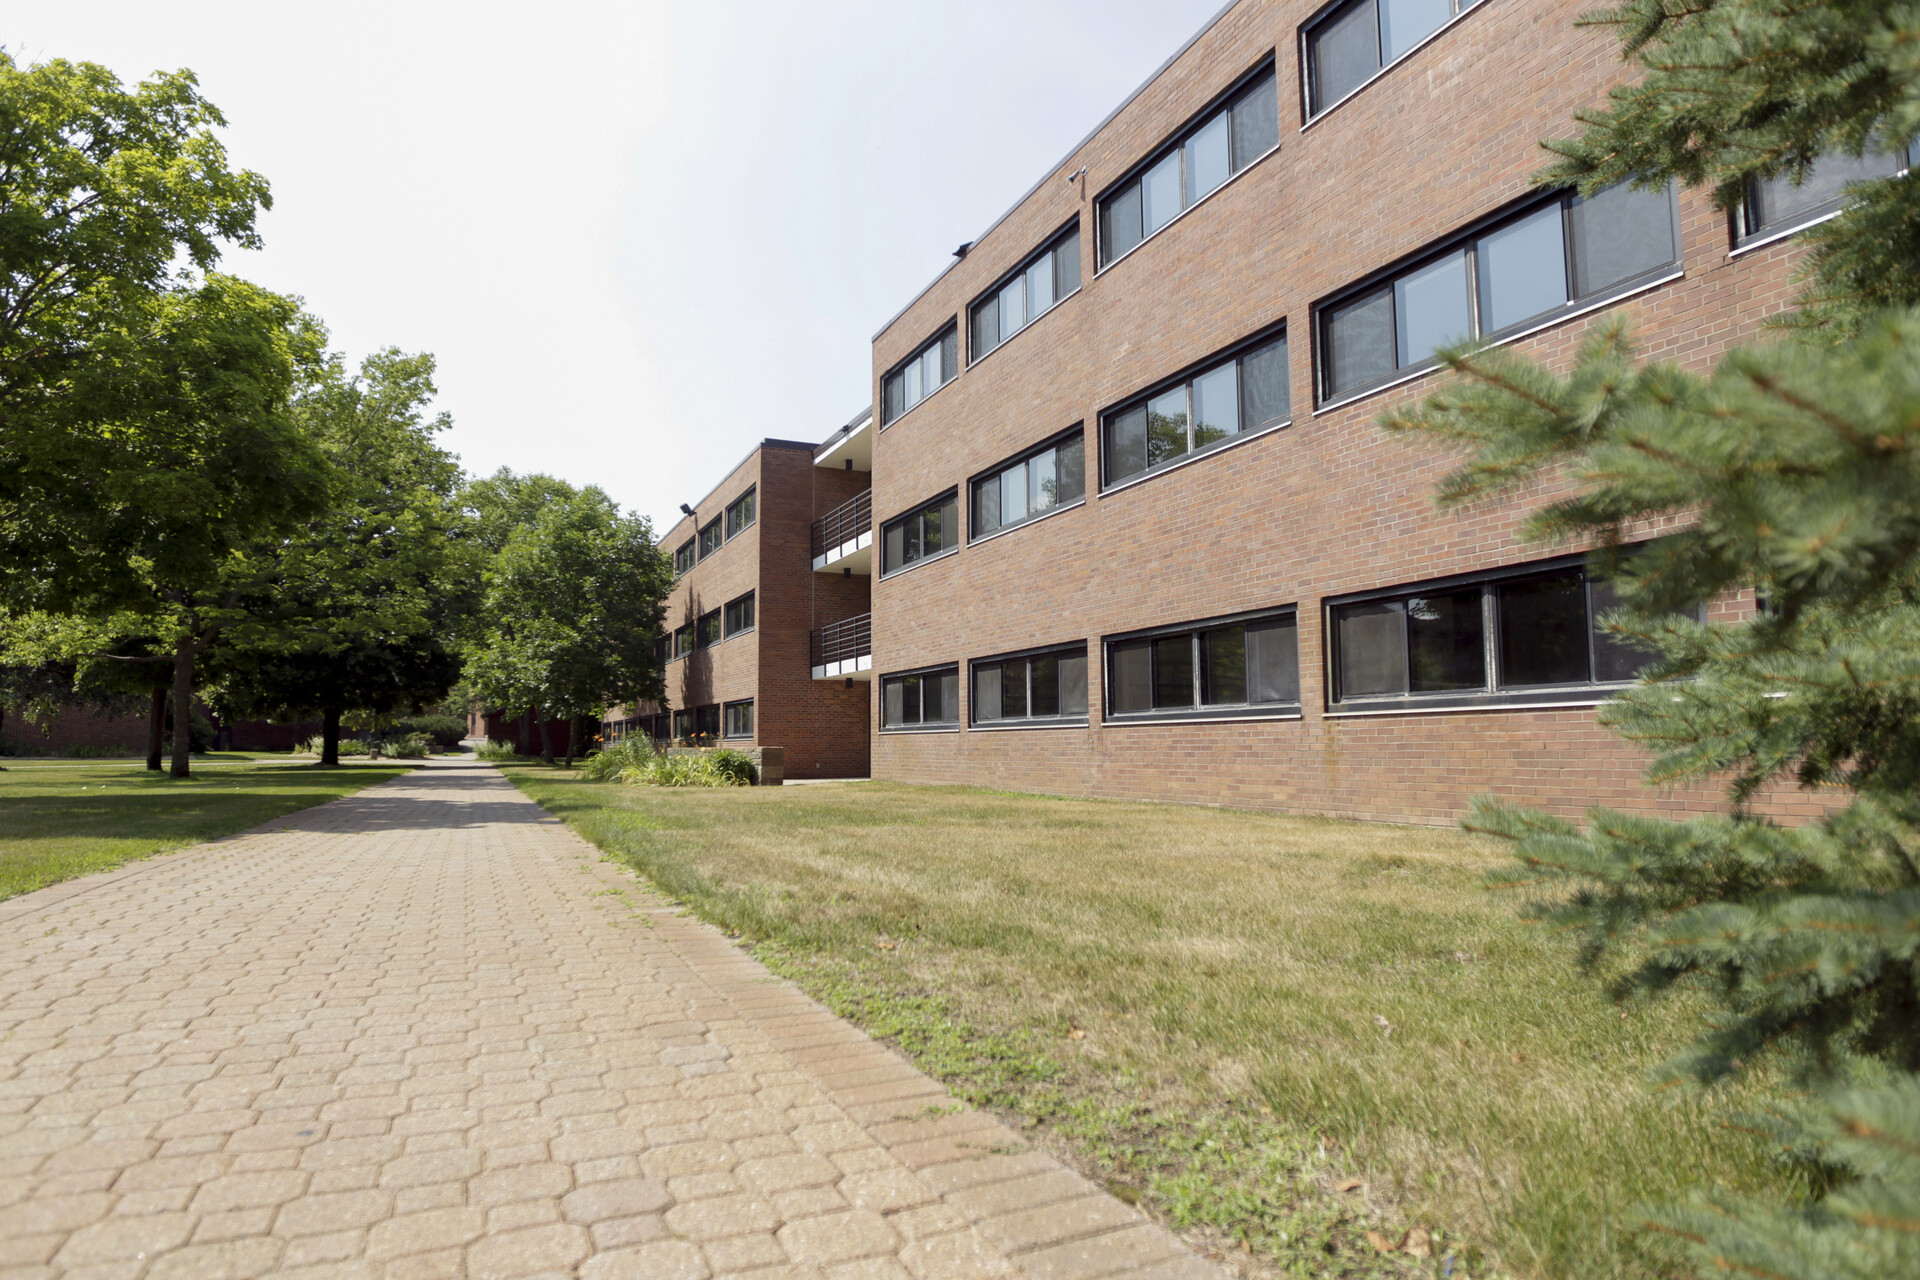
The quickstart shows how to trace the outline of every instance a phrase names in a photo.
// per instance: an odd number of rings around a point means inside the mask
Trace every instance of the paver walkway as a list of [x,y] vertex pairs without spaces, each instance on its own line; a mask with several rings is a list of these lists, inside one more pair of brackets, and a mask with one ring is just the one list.
[[695,1280],[711,1275],[787,1280],[948,1280],[992,1276],[1221,1280],[1223,1272],[989,1118],[957,1106],[940,1087],[761,967],[711,928],[677,914],[482,765],[437,763],[428,770],[274,822],[256,832],[0,903],[0,1275],[238,1280],[257,1275]]

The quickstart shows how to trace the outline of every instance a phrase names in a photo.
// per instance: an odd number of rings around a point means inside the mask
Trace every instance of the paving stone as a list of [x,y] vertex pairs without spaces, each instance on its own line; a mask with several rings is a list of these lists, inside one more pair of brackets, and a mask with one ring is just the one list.
[[1016,1275],[1008,1250],[1033,1280],[1087,1280],[1124,1271],[1138,1280],[1223,1280],[1223,1274],[982,1114],[958,1110],[940,1085],[766,971],[721,935],[660,901],[481,765],[433,761],[424,771],[276,821],[252,833],[0,903],[0,1166],[0,1268],[9,1280],[243,1280],[264,1275],[311,1280],[626,1280],[985,1280]]

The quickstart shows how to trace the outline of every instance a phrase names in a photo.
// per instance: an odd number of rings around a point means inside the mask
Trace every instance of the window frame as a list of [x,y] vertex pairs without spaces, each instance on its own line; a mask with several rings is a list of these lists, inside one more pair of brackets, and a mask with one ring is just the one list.
[[[725,508],[724,516],[726,523],[725,541],[729,541],[753,526],[757,521],[757,484],[749,487]],[[744,504],[749,509],[745,521],[736,523],[736,514]]]
[[[753,697],[722,703],[722,740],[753,739],[756,733],[754,703]],[[734,713],[744,707],[748,723],[744,732],[735,733],[733,723]]]
[[[1729,212],[1732,244],[1730,257],[1774,243],[1838,216],[1848,208],[1849,199],[1845,191],[1836,196],[1812,206],[1773,226],[1759,225],[1755,220],[1760,179],[1749,177],[1739,205]],[[1893,173],[1881,176],[1898,179],[1911,176],[1915,154],[1920,151],[1920,141],[1902,149],[1901,164]],[[1787,177],[1785,171],[1777,177]]]
[[[699,553],[699,561],[704,562],[725,545],[726,539],[724,533],[724,513],[717,515],[698,530],[697,536],[700,544]],[[711,545],[709,545],[709,534],[711,534]]]
[[[965,367],[959,347],[960,320],[956,317],[947,319],[931,337],[916,346],[911,354],[897,362],[882,374],[880,381],[880,429],[884,430],[905,417],[957,380]],[[911,405],[904,405],[898,413],[889,416],[887,389],[890,382],[897,376],[903,377],[907,367],[923,359],[929,350],[945,343],[950,335],[954,341],[954,368],[951,376],[944,376],[940,386],[926,392]],[[943,354],[942,369],[945,375],[945,359]]]
[[[1278,109],[1278,53],[1271,50],[1190,116],[1095,196],[1091,203],[1094,244],[1094,273],[1096,277],[1114,267],[1281,149]],[[1234,170],[1229,160],[1229,175],[1212,190],[1188,203],[1184,201],[1188,189],[1185,159],[1180,164],[1180,183],[1183,201],[1181,210],[1151,232],[1144,231],[1139,241],[1118,254],[1108,257],[1109,231],[1107,204],[1171,155],[1184,150],[1186,143],[1213,123],[1223,110],[1229,110],[1233,99],[1265,74],[1275,76],[1275,143]]]
[[[722,609],[723,619],[723,640],[729,640],[739,635],[753,631],[757,624],[757,604],[754,590],[749,591],[726,602]],[[733,626],[736,609],[744,603],[747,607],[751,619],[743,626]]]
[[960,676],[960,663],[956,661],[941,663],[883,673],[875,682],[879,694],[876,700],[879,723],[878,732],[884,734],[955,733],[960,731],[963,720],[960,708],[956,705],[954,719],[931,722],[922,720],[890,727],[886,722],[885,697],[886,685],[890,682],[908,677],[941,674],[951,671],[955,674],[956,704],[967,695],[966,683]]
[[695,651],[698,646],[693,643],[697,631],[692,619],[673,629],[671,634],[672,660],[680,660]]
[[886,567],[886,543],[888,530],[906,520],[922,515],[930,509],[944,506],[950,499],[955,505],[957,523],[962,521],[962,508],[958,501],[959,489],[951,487],[938,496],[914,506],[881,523],[878,542],[879,578],[885,580],[958,552],[965,544],[965,533],[957,530],[953,543],[932,554],[922,553],[919,557],[893,568]]
[[[1500,347],[1614,304],[1626,298],[1685,276],[1685,250],[1676,183],[1670,180],[1665,191],[1676,256],[1665,263],[1584,296],[1574,296],[1572,233],[1568,223],[1577,191],[1565,187],[1544,196],[1533,192],[1399,258],[1310,305],[1311,360],[1315,414],[1331,411],[1445,367],[1435,354],[1344,390],[1332,391],[1332,345],[1327,336],[1334,311],[1384,289],[1390,300],[1394,284],[1456,255],[1465,255],[1470,336],[1466,340]],[[1560,207],[1563,265],[1568,274],[1568,300],[1563,306],[1490,330],[1482,330],[1478,242],[1519,223],[1556,204]]]
[[[1324,716],[1342,717],[1482,710],[1596,706],[1638,683],[1638,678],[1604,681],[1591,678],[1594,642],[1601,634],[1593,591],[1605,581],[1591,571],[1589,553],[1574,554],[1324,598],[1321,603]],[[1483,686],[1479,689],[1340,697],[1340,641],[1336,611],[1359,604],[1380,603],[1477,588],[1480,593]],[[1499,588],[1564,575],[1569,569],[1581,571],[1586,605],[1590,678],[1586,682],[1515,686],[1501,686]]]
[[[1460,0],[1457,12],[1391,60],[1383,60],[1373,73],[1335,100],[1314,111],[1314,87],[1315,63],[1312,40],[1317,29],[1327,26],[1343,11],[1365,0],[1331,0],[1300,24],[1297,42],[1301,119],[1300,132],[1304,131],[1365,90],[1393,69],[1406,61],[1472,13],[1484,7],[1488,0]],[[1379,39],[1378,12],[1376,7],[1376,43]]]
[[[1087,498],[1084,422],[1077,422],[1072,426],[969,477],[964,488],[968,497],[967,512],[967,545],[977,545],[1041,520],[1085,505]],[[1082,440],[1082,491],[1078,497],[1035,512],[1031,511],[1014,521],[996,525],[991,531],[979,533],[977,487],[989,479],[996,478],[1011,468],[1058,447],[1078,434]]]
[[[1079,255],[1083,219],[1077,214],[1071,219],[968,303],[964,313],[966,321],[965,367],[972,368],[1030,329],[1084,287],[1084,257]],[[1070,237],[1074,238],[1076,246],[1075,274],[1077,282],[1069,292],[1056,295],[1047,308],[1036,315],[1031,315],[1010,335],[1002,334],[994,345],[983,352],[977,350],[978,314],[988,305],[997,305],[1001,292],[1017,278],[1024,278],[1038,259],[1056,251]]]
[[688,538],[674,551],[675,577],[683,576],[693,568],[697,562],[697,532]]
[[[1304,712],[1299,690],[1300,656],[1300,605],[1291,603],[1203,619],[1109,634],[1100,637],[1102,725],[1113,725],[1303,720]],[[1200,636],[1211,629],[1288,618],[1294,623],[1295,645],[1296,696],[1291,702],[1207,704],[1201,700],[1202,664],[1200,658]],[[1118,713],[1114,708],[1112,651],[1117,644],[1167,638],[1184,634],[1192,636],[1194,701],[1192,705]]]
[[[1091,678],[1093,663],[1091,642],[1084,640],[1038,646],[968,660],[963,693],[966,702],[965,719],[968,730],[987,732],[1037,729],[1090,728],[1093,693]],[[1087,708],[1079,713],[982,719],[978,716],[975,702],[979,669],[1011,662],[1047,656],[1075,656],[1083,658],[1088,664]],[[1029,706],[1031,695],[1031,675],[1029,670]]]
[[[1293,346],[1287,320],[1283,317],[1252,334],[1102,409],[1096,416],[1096,459],[1093,490],[1102,498],[1242,443],[1291,427],[1295,423],[1294,398],[1291,377]],[[1245,355],[1278,339],[1287,342],[1288,412],[1283,419],[1189,449],[1180,455],[1115,480],[1108,481],[1107,427],[1110,420],[1160,397],[1179,386],[1187,386],[1188,440],[1192,440],[1193,424],[1192,382],[1231,363],[1236,366]]]
[[[696,651],[712,649],[725,639],[722,621],[723,614],[721,609],[717,608],[698,615],[693,624],[694,628],[693,646]],[[705,639],[708,621],[711,621],[714,635],[714,640]]]

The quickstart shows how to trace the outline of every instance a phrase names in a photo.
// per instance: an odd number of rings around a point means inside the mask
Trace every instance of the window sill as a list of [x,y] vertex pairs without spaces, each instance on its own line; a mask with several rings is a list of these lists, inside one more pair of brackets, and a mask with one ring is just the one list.
[[1414,698],[1376,703],[1336,704],[1323,712],[1323,718],[1348,718],[1397,715],[1432,714],[1484,711],[1519,711],[1598,707],[1622,690],[1633,687],[1630,682],[1578,690],[1562,689],[1531,695],[1514,692],[1460,696],[1435,695],[1430,698]]
[[903,421],[914,412],[928,404],[933,398],[958,381],[960,375],[957,371],[955,376],[949,379],[938,388],[924,397],[913,406],[903,411],[899,416],[884,424],[879,429],[883,431]]
[[1125,727],[1142,725],[1239,723],[1280,720],[1285,721],[1299,721],[1305,719],[1300,704],[1279,704],[1273,710],[1265,711],[1238,706],[1211,713],[1189,708],[1151,713],[1122,713],[1103,715],[1102,727]]
[[1176,460],[1128,477],[1100,490],[1098,496],[1104,499],[1136,485],[1166,475],[1193,463],[1208,459],[1235,447],[1288,428],[1294,423],[1290,416],[1285,420],[1213,443],[1191,452]]
[[960,728],[957,723],[926,726],[914,726],[882,727],[878,732],[883,735],[912,735],[958,733]]
[[995,732],[1021,730],[1088,729],[1091,721],[1085,716],[1076,718],[1041,719],[1033,718],[1015,720],[976,722],[968,725],[970,732]]
[[1728,260],[1734,259],[1793,237],[1801,232],[1836,218],[1846,211],[1846,207],[1842,205],[1778,229],[1766,230],[1737,242],[1727,255]]
[[1041,322],[1079,294],[1085,285],[1081,285],[1057,300],[1038,316],[1024,325],[1012,335],[1003,339],[990,350],[983,354],[971,357],[966,367],[970,370],[976,368],[1023,335],[1031,331]]
[[725,643],[738,637],[750,635],[755,631],[756,627],[746,627],[727,635],[721,643]]
[[751,523],[726,536],[725,542],[730,544],[734,539],[746,533],[755,527],[755,524]]
[[[1392,61],[1384,65],[1365,80],[1303,123],[1297,131],[1304,133],[1423,49],[1470,15],[1480,10],[1489,0],[1477,0],[1474,4],[1462,10]],[[1300,66],[1305,67],[1310,65],[1309,45],[1310,33],[1303,30],[1300,35]]]
[[[1512,344],[1614,305],[1685,277],[1684,266],[1665,274],[1624,287],[1615,293],[1608,293],[1510,333],[1501,334],[1485,344],[1482,350],[1493,350]],[[1334,411],[1446,369],[1444,362],[1435,360],[1407,370],[1385,381],[1370,385],[1317,405],[1313,411],[1315,416]]]
[[1037,515],[1030,515],[1014,523],[1000,526],[991,533],[983,535],[970,541],[968,546],[978,546],[1060,514],[1076,509],[1085,505],[1087,499],[1083,496],[1068,503],[1059,505]]
[[961,547],[957,545],[929,556],[925,556],[911,563],[880,575],[880,581],[888,581],[910,572],[958,553]]
[[[1195,211],[1232,186],[1280,150],[1280,144],[1276,144],[1251,161],[1219,186],[1189,206],[1118,257],[1099,267],[1093,275],[1096,280],[1182,221]],[[1097,241],[1099,234],[1099,206],[1096,200],[1094,210],[1094,232]]]

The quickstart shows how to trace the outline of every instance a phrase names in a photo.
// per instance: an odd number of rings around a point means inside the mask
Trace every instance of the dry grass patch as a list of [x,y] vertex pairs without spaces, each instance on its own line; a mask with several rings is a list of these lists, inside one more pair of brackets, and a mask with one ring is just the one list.
[[[845,1013],[896,1042],[968,1098],[997,1109],[1248,1272],[1329,1276],[1498,1274],[1593,1278],[1658,1274],[1634,1240],[1632,1205],[1708,1185],[1756,1189],[1782,1182],[1759,1145],[1719,1127],[1739,1098],[1653,1098],[1639,1086],[1640,1073],[1685,1041],[1697,1009],[1615,1009],[1574,972],[1568,949],[1514,918],[1517,904],[1480,886],[1503,853],[1462,833],[1229,811],[880,784],[674,793],[577,782],[559,770],[509,769],[527,793]],[[1435,1233],[1426,1259],[1376,1245],[1422,1247],[1418,1229]]]

